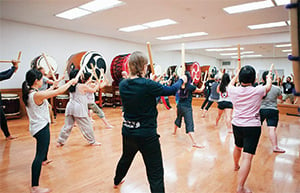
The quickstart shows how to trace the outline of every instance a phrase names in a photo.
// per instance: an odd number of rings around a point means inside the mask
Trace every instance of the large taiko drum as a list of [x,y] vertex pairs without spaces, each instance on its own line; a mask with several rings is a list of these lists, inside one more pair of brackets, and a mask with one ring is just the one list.
[[45,54],[46,59],[43,56],[44,55],[39,55],[41,56],[38,56],[31,61],[31,67],[34,68],[39,69],[37,68],[43,67],[45,71],[46,75],[47,74],[51,71],[50,70],[46,62],[47,59],[47,61],[48,63],[51,68],[52,71],[55,75],[55,73],[57,70],[58,65],[57,64],[54,58],[50,56],[46,55]]
[[115,57],[112,61],[110,68],[110,70],[112,78],[117,85],[120,81],[122,77],[122,71],[126,71],[128,75],[129,74],[129,70],[128,61],[131,54],[125,54],[123,55],[119,55]]
[[16,117],[20,115],[20,103],[19,96],[16,94],[10,94],[6,93],[8,94],[1,94],[2,100],[2,104],[5,116],[10,117]]
[[201,68],[199,63],[197,62],[189,62],[184,64],[186,64],[186,70],[190,72],[192,79],[194,84],[197,84],[201,79]]
[[89,72],[93,74],[93,70],[92,65],[94,68],[98,78],[100,78],[100,69],[103,69],[105,74],[106,70],[106,65],[105,61],[99,52],[93,51],[84,51],[71,55],[69,58],[67,62],[67,73],[69,74],[71,70],[75,69],[79,69],[78,70],[83,66],[85,66],[85,69],[83,70],[84,74],[85,72]]
[[67,104],[69,100],[69,96],[67,95],[57,95],[55,101],[55,105],[57,110],[60,111],[65,111]]

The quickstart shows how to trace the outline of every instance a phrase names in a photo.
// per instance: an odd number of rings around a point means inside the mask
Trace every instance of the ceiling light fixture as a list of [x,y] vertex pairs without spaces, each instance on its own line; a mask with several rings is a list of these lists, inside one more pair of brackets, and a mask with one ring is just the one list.
[[[210,52],[215,51],[215,52],[228,51],[236,51],[239,49],[237,48],[212,48],[208,49],[205,49],[205,50]],[[240,50],[244,50],[244,48],[240,48]]]
[[245,12],[261,9],[272,7],[274,7],[274,5],[272,1],[270,0],[264,0],[266,1],[262,1],[247,3],[234,6],[230,6],[230,7],[223,8],[223,10],[230,14]]
[[164,26],[169,25],[176,24],[177,22],[173,20],[169,19],[161,19],[163,20],[159,20],[155,21],[142,24],[144,26],[148,26],[146,27],[152,28]]
[[291,44],[277,44],[279,45],[275,45],[275,47],[281,48],[282,47],[291,47]]
[[102,10],[110,9],[111,8],[125,4],[124,2],[117,0],[95,0],[88,3],[84,4],[78,7],[89,11],[96,12]]
[[282,52],[292,52],[292,50],[290,49],[286,50],[282,50]]
[[280,21],[282,22],[275,22],[262,24],[254,25],[249,25],[248,28],[252,30],[257,29],[272,28],[276,27],[280,27],[287,26],[286,22],[284,21]]
[[278,6],[285,5],[290,3],[290,0],[275,0],[276,5]]
[[136,31],[148,29],[148,27],[141,25],[133,25],[135,26],[123,27],[125,28],[120,28],[119,31],[127,32],[131,32]]
[[55,16],[66,19],[73,20],[73,19],[81,17],[92,13],[92,12],[78,8],[75,8],[68,10],[64,12],[57,14]]
[[190,37],[202,36],[207,35],[209,34],[205,32],[193,32],[195,33],[191,33],[181,34],[168,36],[158,37],[155,39],[161,40],[165,40],[178,39]]

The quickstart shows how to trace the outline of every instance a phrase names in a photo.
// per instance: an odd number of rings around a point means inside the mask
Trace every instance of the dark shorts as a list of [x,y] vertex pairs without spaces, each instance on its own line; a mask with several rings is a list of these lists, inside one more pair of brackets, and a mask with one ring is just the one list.
[[261,123],[263,123],[265,119],[267,123],[267,126],[277,127],[279,119],[279,111],[274,109],[260,109],[260,115]]
[[181,127],[182,119],[183,118],[184,118],[186,129],[186,133],[193,132],[194,132],[194,125],[193,118],[192,107],[188,107],[183,105],[178,104],[177,107],[177,117],[175,121],[175,125],[179,127],[179,128]]
[[218,108],[222,110],[229,108],[229,109],[233,109],[233,105],[232,102],[226,101],[220,101],[222,102],[218,102]]
[[254,155],[258,144],[261,133],[261,126],[257,127],[240,127],[233,125],[233,132],[235,141],[235,145],[240,148],[243,148],[243,152],[246,152]]

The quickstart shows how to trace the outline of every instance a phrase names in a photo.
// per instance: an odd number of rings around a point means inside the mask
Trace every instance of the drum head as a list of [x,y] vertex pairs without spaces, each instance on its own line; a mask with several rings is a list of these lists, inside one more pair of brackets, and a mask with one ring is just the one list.
[[162,74],[162,71],[161,66],[156,64],[154,67],[155,76],[156,74],[158,76]]
[[180,77],[182,74],[182,66],[180,65],[181,66],[177,66],[175,70],[176,74]]
[[58,67],[57,63],[53,57],[46,55],[45,54],[46,58],[46,60],[42,55],[39,56],[33,59],[31,63],[31,67],[34,68],[39,69],[37,68],[43,67],[45,71],[46,74],[49,74],[50,70],[46,62],[47,59],[47,61],[48,63],[54,73],[56,72]]
[[201,69],[199,63],[195,62],[196,63],[193,63],[191,70],[191,76],[193,80],[194,83],[196,84],[200,81],[201,77]]
[[115,57],[112,61],[110,68],[111,75],[113,80],[117,82],[115,83],[118,84],[122,77],[122,71],[126,71],[128,75],[129,74],[129,70],[128,61],[131,54],[122,54],[124,55],[119,55]]
[[97,77],[100,78],[100,69],[103,69],[104,73],[106,72],[106,65],[105,61],[102,57],[100,53],[93,51],[84,51],[86,52],[81,52],[73,55],[69,57],[68,61],[68,65],[67,69],[68,75],[72,69],[79,69],[83,66],[85,65],[85,69],[83,70],[84,74],[86,72],[88,72],[93,74],[93,67],[94,67]]

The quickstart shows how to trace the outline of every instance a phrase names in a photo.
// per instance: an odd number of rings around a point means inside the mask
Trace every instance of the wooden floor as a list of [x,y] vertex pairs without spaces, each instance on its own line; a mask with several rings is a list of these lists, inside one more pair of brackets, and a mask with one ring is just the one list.
[[[150,192],[141,155],[137,154],[123,184],[120,189],[113,189],[113,178],[117,162],[121,155],[121,126],[122,120],[120,107],[114,108],[105,107],[103,109],[110,123],[115,127],[111,130],[105,129],[102,121],[94,115],[94,127],[96,138],[103,145],[98,147],[88,146],[86,141],[82,136],[78,128],[74,128],[64,148],[56,148],[56,140],[60,130],[64,123],[64,114],[58,114],[57,123],[51,125],[51,142],[48,156],[54,162],[42,168],[40,183],[41,187],[49,187],[56,193],[114,193],[118,192],[127,193],[139,193]],[[176,110],[167,111],[159,104],[158,129],[163,155],[165,184],[166,192],[171,193],[192,193],[235,192],[237,181],[237,172],[233,171],[232,153],[233,149],[233,135],[226,132],[223,118],[217,128],[214,124],[217,108],[211,108],[206,119],[200,117],[199,106],[194,106],[195,137],[198,142],[205,145],[204,149],[191,148],[191,143],[183,128],[178,130],[177,136],[171,136]],[[276,154],[272,152],[271,144],[268,138],[267,129],[264,125],[257,152],[254,158],[251,171],[246,185],[256,193],[289,193],[300,192],[300,118],[281,114],[278,129],[278,137],[279,145],[286,150],[286,154]],[[0,152],[2,156],[0,163],[0,192],[7,193],[18,193],[29,192],[31,180],[31,165],[35,152],[35,141],[28,131],[28,122],[27,118],[8,120],[10,130],[13,135],[18,136],[18,140],[6,141],[1,135],[0,144]]]

